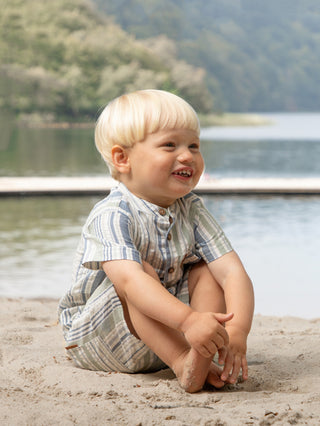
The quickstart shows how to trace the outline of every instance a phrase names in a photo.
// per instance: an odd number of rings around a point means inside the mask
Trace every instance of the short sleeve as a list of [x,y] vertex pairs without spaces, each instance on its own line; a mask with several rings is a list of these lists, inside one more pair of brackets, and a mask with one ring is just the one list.
[[111,209],[95,217],[86,224],[83,230],[83,245],[84,251],[82,265],[89,269],[102,269],[101,262],[112,260],[131,260],[142,263],[140,254],[135,245],[133,240],[132,219],[129,215],[123,212]]
[[209,263],[229,252],[233,250],[230,242],[217,222],[204,205],[202,200],[198,197],[197,201],[197,205],[194,234],[195,234],[196,250],[202,259]]

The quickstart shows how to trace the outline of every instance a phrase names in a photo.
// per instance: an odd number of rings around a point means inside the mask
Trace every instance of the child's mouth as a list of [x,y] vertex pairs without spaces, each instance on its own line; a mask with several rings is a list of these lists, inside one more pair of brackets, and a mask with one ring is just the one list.
[[183,178],[188,178],[192,176],[193,172],[191,169],[183,169],[173,172],[173,175],[178,176],[185,177]]

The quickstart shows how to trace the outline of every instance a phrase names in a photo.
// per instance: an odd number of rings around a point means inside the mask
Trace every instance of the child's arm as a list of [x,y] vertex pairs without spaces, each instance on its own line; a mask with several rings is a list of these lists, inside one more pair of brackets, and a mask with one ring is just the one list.
[[209,268],[216,279],[223,289],[225,298],[227,312],[234,312],[234,317],[225,325],[229,336],[229,344],[228,351],[223,372],[221,376],[221,380],[227,380],[232,383],[235,383],[241,368],[244,380],[248,379],[248,369],[246,357],[247,344],[246,344],[252,321],[254,308],[254,297],[252,284],[238,256],[235,252],[230,252],[213,262],[209,263]]
[[232,318],[232,313],[231,315],[208,312],[202,313],[193,311],[190,306],[186,305],[168,292],[157,280],[146,273],[141,265],[135,261],[125,260],[115,260],[103,262],[103,269],[113,283],[120,299],[135,306],[139,311],[147,316],[156,320],[169,327],[183,332],[188,343],[202,355],[208,358],[213,356],[219,348],[228,344],[228,335],[222,324]]

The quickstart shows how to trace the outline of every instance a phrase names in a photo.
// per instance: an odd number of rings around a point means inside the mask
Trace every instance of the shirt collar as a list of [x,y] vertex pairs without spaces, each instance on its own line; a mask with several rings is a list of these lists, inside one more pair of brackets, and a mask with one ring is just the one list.
[[121,181],[117,186],[121,193],[125,194],[135,206],[136,209],[143,212],[151,214],[155,214],[159,216],[164,217],[174,216],[176,210],[177,204],[176,200],[172,205],[167,208],[164,208],[145,200],[138,197],[131,192],[129,190]]

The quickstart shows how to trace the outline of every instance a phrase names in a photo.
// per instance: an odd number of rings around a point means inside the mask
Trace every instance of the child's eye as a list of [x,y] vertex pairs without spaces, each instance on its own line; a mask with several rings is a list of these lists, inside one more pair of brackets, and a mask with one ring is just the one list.
[[199,150],[200,147],[199,146],[197,143],[192,143],[194,144],[189,145],[189,148],[193,150]]
[[167,142],[163,145],[166,147],[174,148],[175,146],[174,142]]

